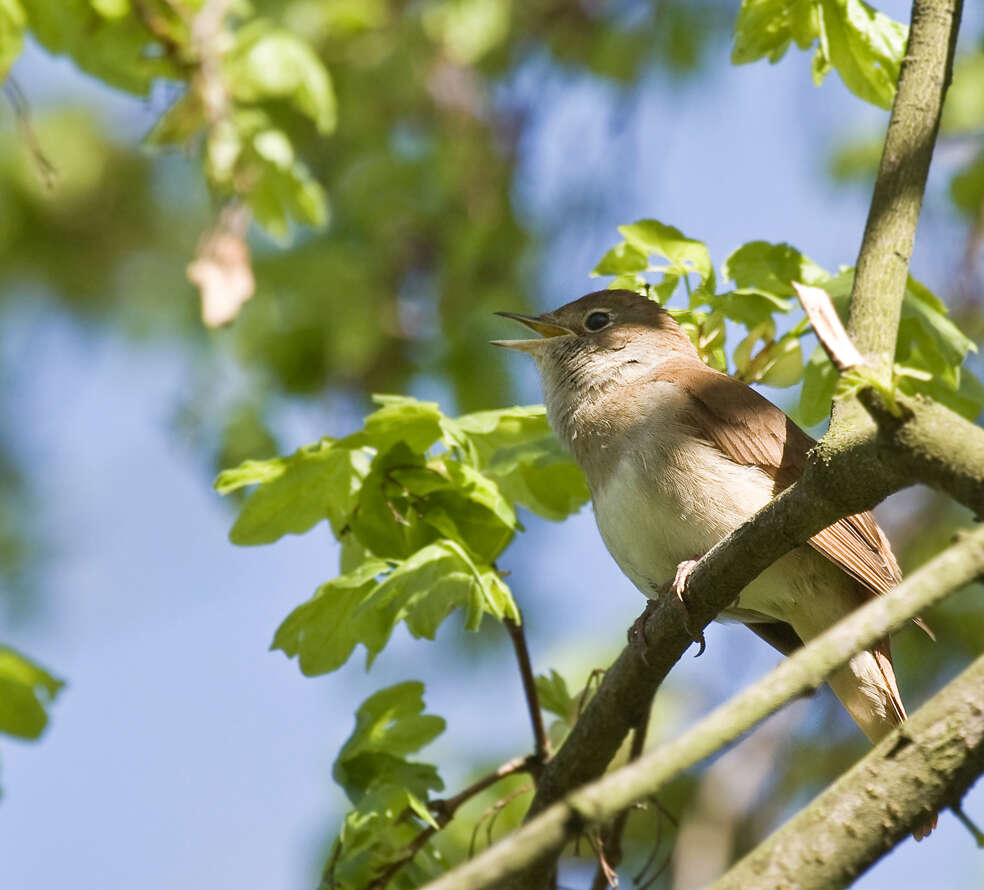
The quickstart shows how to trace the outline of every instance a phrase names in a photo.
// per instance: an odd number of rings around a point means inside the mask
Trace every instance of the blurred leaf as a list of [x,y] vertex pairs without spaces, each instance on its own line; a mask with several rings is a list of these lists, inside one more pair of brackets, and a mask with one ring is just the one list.
[[512,0],[442,0],[425,5],[423,12],[423,26],[432,38],[441,42],[452,60],[461,65],[471,65],[504,41],[508,34]]
[[[101,0],[99,13],[88,0],[32,0],[25,7],[30,30],[41,45],[55,55],[68,54],[80,68],[110,85],[140,95],[147,95],[154,80],[161,78],[181,79],[179,69],[169,56],[154,51],[155,38],[138,17],[132,14],[117,16],[125,0]],[[180,21],[174,13],[165,12],[166,6],[157,8],[161,19]]]
[[4,80],[10,68],[21,52],[26,21],[24,11],[20,4],[19,0],[0,0],[0,83]]
[[315,123],[319,133],[328,134],[336,126],[336,103],[329,76],[322,62],[306,42],[288,31],[274,27],[269,21],[258,19],[250,22],[237,32],[235,45],[224,58],[224,74],[233,96],[239,102],[253,103],[271,99],[286,99]]
[[976,219],[980,213],[980,209],[984,201],[984,152],[980,152],[971,161],[955,174],[950,183],[950,196],[956,207],[970,217]]
[[22,739],[33,739],[40,736],[48,721],[47,709],[65,684],[12,648],[0,646],[0,731]]
[[813,61],[814,80],[819,84],[831,67],[836,69],[847,87],[863,100],[884,108],[891,107],[907,37],[907,28],[859,0],[744,0],[735,27],[735,42],[731,58],[734,64],[744,64],[766,57],[773,63],[781,59],[792,41],[802,50],[818,42]]
[[131,8],[130,4],[130,0],[90,0],[93,9],[103,17],[109,19],[118,19],[128,14]]
[[244,546],[271,543],[285,534],[302,534],[323,519],[328,519],[336,531],[342,527],[355,506],[361,485],[369,470],[369,457],[360,451],[336,446],[333,440],[325,439],[313,445],[302,448],[289,457],[262,461],[249,460],[234,469],[221,472],[214,487],[222,495],[246,485],[260,485],[245,502],[230,533],[231,542]]
[[577,703],[570,693],[565,678],[552,668],[549,675],[538,675],[535,680],[539,701],[542,708],[566,720],[577,707]]
[[610,249],[591,272],[592,277],[613,275],[622,276],[630,273],[644,271],[648,268],[648,262],[646,254],[625,242],[621,243]]
[[959,54],[954,64],[952,81],[947,90],[941,125],[941,130],[945,133],[971,133],[980,129],[984,122],[984,93],[981,89],[981,85],[984,81],[984,47],[979,47],[974,51]]

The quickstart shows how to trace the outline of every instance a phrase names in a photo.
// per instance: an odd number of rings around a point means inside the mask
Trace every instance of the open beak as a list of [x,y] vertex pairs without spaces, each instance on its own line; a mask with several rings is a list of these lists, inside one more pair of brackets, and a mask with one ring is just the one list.
[[508,312],[495,312],[496,315],[518,321],[542,336],[538,338],[514,340],[496,340],[490,341],[493,345],[526,352],[533,353],[542,346],[546,339],[573,334],[569,329],[551,322],[546,321],[541,318]]

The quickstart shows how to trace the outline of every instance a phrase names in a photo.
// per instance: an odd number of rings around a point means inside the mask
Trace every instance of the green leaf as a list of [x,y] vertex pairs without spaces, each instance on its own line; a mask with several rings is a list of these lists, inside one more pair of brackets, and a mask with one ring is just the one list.
[[820,6],[823,34],[816,54],[835,67],[847,87],[856,95],[872,104],[888,109],[892,104],[907,39],[907,28],[860,0],[822,0]]
[[613,275],[618,276],[644,271],[648,268],[647,255],[624,241],[609,250],[590,273],[592,277]]
[[702,242],[686,237],[676,228],[652,219],[644,219],[629,225],[619,226],[619,231],[633,249],[645,255],[654,254],[668,260],[671,264],[670,271],[683,277],[689,272],[696,272],[702,281],[701,290],[713,293],[715,286],[714,272],[707,246]]
[[370,462],[368,456],[360,451],[339,447],[330,438],[300,449],[289,457],[262,461],[247,461],[238,467],[220,474],[214,486],[222,495],[251,483],[260,485],[245,502],[230,533],[230,541],[243,546],[271,543],[286,534],[302,534],[323,519],[328,519],[337,533],[346,523],[355,506],[363,480],[368,475]]
[[847,87],[862,99],[884,108],[891,107],[907,37],[907,28],[858,0],[744,0],[735,27],[735,43],[732,54],[733,64],[744,64],[765,57],[773,63],[781,59],[792,41],[803,50],[818,42],[812,65],[814,79],[818,84],[832,67],[836,69]]
[[273,99],[285,99],[313,121],[320,133],[327,134],[336,127],[336,102],[328,72],[309,44],[290,32],[275,28],[266,20],[254,20],[237,32],[235,45],[224,59],[224,76],[236,101],[250,103]]
[[0,0],[0,83],[4,80],[11,67],[20,54],[23,44],[23,40],[26,23],[26,17],[19,0]]
[[126,15],[131,11],[130,0],[90,0],[91,7],[102,17],[108,19],[119,19]]
[[982,151],[956,173],[950,183],[950,196],[956,207],[971,218],[976,218],[984,199],[984,151]]
[[565,679],[556,670],[552,669],[549,675],[538,675],[535,680],[539,702],[542,708],[565,720],[569,719],[576,710],[578,704],[571,695]]
[[293,149],[283,131],[268,129],[255,134],[252,142],[254,179],[244,197],[258,223],[276,239],[284,242],[289,234],[289,220],[293,219],[317,228],[323,227],[327,221],[327,198],[321,186],[311,176],[305,165],[295,159]]
[[580,509],[590,496],[582,473],[576,463],[563,450],[550,428],[544,406],[537,405],[482,412],[463,416],[454,421],[456,435],[470,462],[498,484],[498,488],[512,504],[519,504],[548,519],[559,520]]
[[819,34],[818,5],[812,0],[743,0],[734,29],[734,44],[730,61],[736,65],[746,64],[765,57],[772,63],[780,61],[792,41],[802,49],[808,48]]
[[22,739],[33,739],[39,737],[48,722],[47,710],[65,683],[8,646],[0,646],[0,731]]
[[730,254],[723,265],[722,272],[724,278],[733,280],[740,291],[747,289],[756,295],[768,299],[775,308],[785,312],[789,310],[791,303],[785,299],[795,297],[791,282],[795,281],[815,286],[830,277],[827,272],[788,243],[772,243],[758,240],[746,243]]
[[[421,518],[446,537],[464,545],[472,556],[482,562],[492,562],[498,557],[511,540],[518,525],[514,510],[493,480],[470,467],[454,461],[442,462],[447,478],[442,487],[432,486],[432,491],[424,494],[417,504]],[[418,489],[411,486],[411,490],[418,494]]]
[[[392,783],[395,769],[405,780],[409,775],[396,765],[401,761],[407,766],[422,766],[417,764],[406,764],[404,758],[428,744],[444,731],[447,722],[439,716],[424,714],[423,683],[408,681],[382,689],[371,696],[357,709],[355,728],[341,749],[333,767],[333,777],[355,804],[372,788]],[[414,793],[426,795],[428,788],[442,789],[441,781],[425,772],[412,781]]]
[[444,436],[446,429],[446,420],[436,403],[419,401],[410,397],[394,395],[374,395],[372,400],[382,407],[367,417],[362,430],[344,439],[341,444],[351,448],[369,446],[381,453],[387,451],[399,442],[405,443],[412,452],[422,453]]
[[453,438],[468,452],[468,457],[478,469],[486,468],[497,450],[536,441],[551,434],[545,408],[542,404],[476,412],[460,416],[451,422]]
[[[477,630],[484,610],[502,617],[502,585],[494,585],[489,576],[480,571],[458,544],[449,540],[440,540],[421,549],[400,564],[373,590],[360,607],[360,613],[377,612],[385,616],[386,623],[391,627],[403,620],[414,637],[433,639],[439,626],[455,608],[462,607],[466,610],[466,629]],[[507,614],[514,618],[519,616],[510,596]]]
[[821,423],[829,417],[834,393],[839,375],[822,347],[818,345],[814,350],[804,369],[803,382],[798,409],[798,418],[804,426],[811,427]]
[[399,481],[399,475],[414,471],[423,472],[426,465],[424,456],[412,451],[405,442],[400,441],[387,451],[376,455],[359,491],[357,507],[353,511],[350,521],[352,531],[366,549],[377,556],[402,561],[440,536],[435,528],[421,520],[419,498]]
[[[32,35],[47,51],[55,55],[69,55],[78,67],[109,85],[139,95],[148,95],[153,83],[160,78],[183,79],[183,74],[172,56],[159,52],[156,38],[137,16],[106,17],[95,9],[90,0],[33,0],[24,7]],[[160,13],[162,26],[168,29],[176,40],[184,39],[187,32],[175,13],[165,10]],[[103,11],[119,12],[122,0],[103,0]],[[10,0],[2,0],[7,14],[12,7]],[[7,41],[0,39],[0,46]]]
[[388,562],[370,558],[355,569],[321,586],[312,598],[294,609],[277,629],[270,649],[282,650],[288,657],[298,657],[301,670],[306,676],[315,676],[336,670],[349,659],[356,645],[363,644],[370,655],[378,654],[388,639],[393,626],[382,614],[359,611],[361,605],[378,583],[376,578],[390,569]]

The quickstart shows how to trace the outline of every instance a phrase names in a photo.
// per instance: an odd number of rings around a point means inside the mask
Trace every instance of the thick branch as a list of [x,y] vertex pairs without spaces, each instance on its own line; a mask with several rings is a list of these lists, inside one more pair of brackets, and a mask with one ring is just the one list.
[[907,836],[912,826],[931,813],[956,804],[984,769],[984,655],[813,802],[739,862],[712,886],[712,890],[763,890],[793,886],[803,890],[844,887]]
[[757,683],[722,706],[674,742],[657,747],[636,761],[570,794],[487,851],[428,886],[432,890],[479,890],[507,883],[510,888],[525,886],[522,880],[545,864],[548,870],[567,842],[588,826],[597,825],[658,792],[672,778],[728,744],[792,698],[815,688],[853,656],[946,596],[950,592],[976,579],[984,568],[984,529],[977,529],[929,562],[888,595],[872,601],[822,634]]
[[893,364],[902,302],[920,209],[938,129],[945,93],[951,79],[954,50],[962,9],[962,0],[914,0],[909,37],[857,265],[851,298],[848,329],[860,351],[888,377]]
[[930,399],[897,397],[895,406],[898,413],[894,413],[881,396],[872,388],[859,392],[859,398],[878,425],[878,447],[887,462],[891,463],[898,474],[945,492],[974,511],[979,519],[984,518],[984,430]]

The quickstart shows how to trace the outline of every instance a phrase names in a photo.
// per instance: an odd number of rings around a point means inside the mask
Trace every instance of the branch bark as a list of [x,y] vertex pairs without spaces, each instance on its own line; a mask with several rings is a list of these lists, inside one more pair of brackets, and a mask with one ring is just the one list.
[[796,886],[800,890],[824,890],[847,886],[879,858],[908,836],[911,826],[930,813],[958,803],[973,782],[984,770],[984,660],[982,656],[824,793],[710,886],[710,890],[763,890]]
[[887,380],[891,377],[901,309],[918,218],[939,127],[944,97],[952,76],[953,58],[962,10],[962,0],[915,0],[912,8],[910,33],[858,259],[851,297],[848,331],[859,349]]
[[[984,527],[969,534],[918,570],[887,596],[873,600],[806,645],[756,684],[720,707],[677,740],[651,750],[636,761],[572,793],[485,852],[427,886],[431,890],[481,890],[498,886],[526,887],[530,875],[549,872],[566,843],[588,827],[605,822],[617,814],[657,793],[672,778],[730,743],[754,725],[793,698],[819,686],[827,676],[852,657],[956,589],[976,579],[984,569]],[[915,817],[910,823],[899,822],[907,832],[916,823]]]

